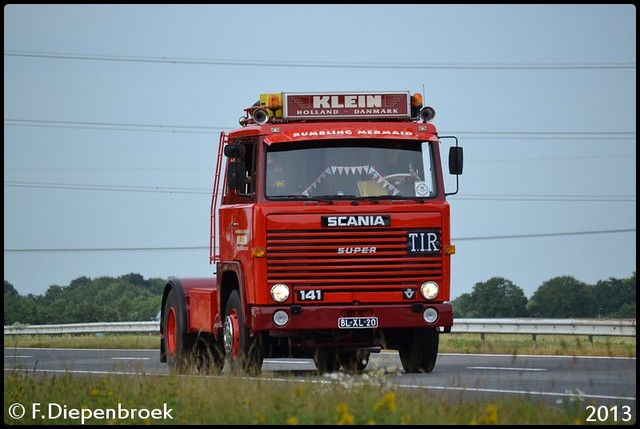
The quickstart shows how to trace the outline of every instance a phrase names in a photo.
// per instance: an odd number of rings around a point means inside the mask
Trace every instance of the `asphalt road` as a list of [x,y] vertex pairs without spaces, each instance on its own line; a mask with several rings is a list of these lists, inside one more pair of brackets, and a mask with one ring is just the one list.
[[[398,354],[389,350],[372,356],[364,372],[353,377],[364,377],[368,372],[383,370],[387,375],[387,382],[400,388],[433,390],[468,399],[473,397],[492,398],[517,396],[547,401],[551,404],[582,398],[587,403],[594,403],[600,406],[630,406],[635,420],[636,398],[636,358],[547,356],[519,355],[440,354],[434,370],[429,374],[407,374],[402,371]],[[168,365],[159,363],[159,350],[16,348],[4,348],[4,372],[16,369],[42,374],[68,373],[83,374],[168,374]],[[265,359],[261,376],[282,379],[304,376],[336,378],[346,375],[341,373],[317,375],[313,361],[309,359]]]

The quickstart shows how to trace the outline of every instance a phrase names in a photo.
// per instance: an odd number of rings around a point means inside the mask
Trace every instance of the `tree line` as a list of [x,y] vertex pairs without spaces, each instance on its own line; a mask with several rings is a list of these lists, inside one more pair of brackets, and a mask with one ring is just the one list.
[[599,281],[592,286],[577,280],[571,276],[562,276],[550,279],[539,286],[530,299],[527,299],[522,289],[509,280],[501,277],[494,277],[484,282],[476,283],[471,293],[464,294],[453,300],[454,316],[458,318],[521,318],[525,317],[540,318],[636,318],[636,272],[628,278],[622,279],[611,278]]
[[4,280],[4,325],[19,323],[36,325],[45,324],[54,324],[135,321],[147,321],[153,319],[160,307],[162,294],[167,279],[153,278],[146,280],[139,274],[132,273],[118,277],[100,277],[93,279],[82,277],[72,280],[68,286],[51,285],[44,295],[20,295],[10,282]]
[[[453,300],[454,316],[460,318],[636,318],[636,272],[628,278],[602,280],[593,285],[581,282],[570,276],[557,277],[544,282],[528,300],[523,290],[508,279],[497,277],[475,284],[471,293],[464,294]],[[78,323],[133,321],[151,321],[159,311],[166,279],[157,278],[145,279],[139,274],[132,273],[118,277],[77,278],[67,286],[51,285],[44,295],[20,295],[11,283],[4,281],[4,326],[19,323],[32,325]]]

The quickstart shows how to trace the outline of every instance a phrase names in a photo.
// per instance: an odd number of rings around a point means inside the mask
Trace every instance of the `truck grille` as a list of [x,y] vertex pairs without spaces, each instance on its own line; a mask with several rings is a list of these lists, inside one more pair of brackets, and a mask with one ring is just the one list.
[[[321,230],[267,230],[267,277],[270,284],[282,282],[292,286],[294,290],[308,288],[322,290],[327,294],[334,292],[386,292],[401,291],[407,288],[415,289],[426,279],[440,278],[442,274],[442,256],[409,255],[407,249],[407,230],[399,228],[353,229],[348,230],[326,228]],[[399,292],[398,300],[402,299]]]

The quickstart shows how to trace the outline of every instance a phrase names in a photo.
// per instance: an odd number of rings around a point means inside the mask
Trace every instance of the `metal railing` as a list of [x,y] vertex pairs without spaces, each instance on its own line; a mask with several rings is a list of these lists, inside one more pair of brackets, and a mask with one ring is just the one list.
[[535,343],[537,335],[563,335],[586,336],[591,343],[594,336],[615,336],[636,337],[636,319],[630,319],[536,319],[523,318],[519,319],[456,319],[452,328],[452,333],[479,333],[483,341],[486,334],[530,334]]
[[[532,335],[532,339],[536,341],[536,335],[565,335],[588,336],[590,341],[596,336],[617,336],[636,337],[636,319],[530,319],[526,318],[516,319],[498,318],[500,319],[456,319],[452,328],[452,333],[471,333],[480,334],[483,340],[486,334],[525,334]],[[159,321],[154,321],[135,322],[87,323],[47,325],[17,325],[4,326],[4,335],[49,335],[123,333],[159,333]]]
[[142,322],[116,322],[94,323],[57,324],[53,325],[17,325],[4,326],[4,335],[52,335],[104,333],[159,333],[159,321],[144,321]]

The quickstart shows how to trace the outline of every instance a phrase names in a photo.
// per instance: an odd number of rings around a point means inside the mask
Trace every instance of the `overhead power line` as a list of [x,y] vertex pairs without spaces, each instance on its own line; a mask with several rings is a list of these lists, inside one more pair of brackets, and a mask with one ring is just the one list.
[[463,194],[455,197],[455,200],[470,200],[493,201],[526,201],[539,202],[543,201],[564,202],[636,202],[636,196],[596,196],[560,195],[555,196],[553,195],[471,195]]
[[[238,126],[231,126],[226,127],[220,126],[182,125],[158,124],[97,122],[24,119],[4,118],[4,126],[40,127],[88,129],[134,131],[181,133],[201,133],[208,134],[215,131],[225,131]],[[447,134],[456,134],[467,139],[478,138],[505,139],[551,139],[555,140],[562,139],[636,139],[636,132],[612,131],[584,132],[558,131],[559,132],[539,131],[532,132],[528,131],[523,132],[505,131],[446,131]],[[440,135],[444,135],[441,129]]]
[[246,60],[230,59],[181,58],[85,54],[71,53],[57,53],[14,51],[5,51],[3,55],[13,57],[23,57],[45,59],[80,60],[124,62],[199,65],[232,66],[277,67],[318,68],[388,69],[437,69],[448,70],[455,69],[460,70],[501,69],[524,70],[547,69],[557,70],[568,69],[636,69],[636,63],[519,63],[488,63],[484,64],[472,63],[404,63],[337,62],[321,61]]
[[125,123],[90,122],[74,121],[36,120],[28,119],[8,119],[4,118],[4,126],[40,127],[49,128],[64,128],[87,129],[131,131],[152,132],[187,133],[209,134],[215,131],[223,131],[229,129],[225,127],[200,126],[190,125],[147,124]]
[[134,252],[157,251],[182,251],[205,250],[209,250],[209,247],[201,246],[184,246],[182,247],[124,247],[102,248],[57,248],[25,249],[5,249],[4,252],[9,253],[53,253],[94,252]]
[[[30,182],[5,181],[3,186],[10,187],[53,189],[96,191],[127,192],[144,192],[163,193],[186,194],[204,194],[211,195],[211,189],[177,188],[146,186],[104,185],[72,184],[66,183]],[[456,200],[475,200],[528,201],[549,201],[572,202],[578,201],[595,202],[632,202],[636,201],[636,195],[521,195],[514,194],[506,195],[483,195],[461,194],[455,197]]]
[[[128,247],[96,248],[35,248],[13,249],[4,249],[4,253],[60,253],[83,252],[136,252],[159,251],[194,251],[209,250],[209,246],[183,246],[181,247],[172,246],[168,247]],[[603,230],[595,231],[568,232],[556,233],[525,234],[513,235],[491,236],[478,237],[452,238],[452,242],[479,240],[486,240],[534,238],[553,237],[602,234],[625,233],[636,232],[635,228],[630,229]]]
[[508,239],[529,238],[555,237],[566,236],[589,235],[602,234],[623,233],[636,232],[636,228],[631,229],[604,230],[596,231],[567,232],[557,233],[524,234],[496,236],[473,237],[461,238],[452,238],[452,242],[459,241],[486,240]]
[[4,182],[4,186],[9,187],[34,188],[55,189],[77,190],[100,191],[123,192],[145,192],[162,193],[185,194],[204,194],[211,195],[211,189],[173,188],[156,187],[134,186],[97,185],[70,184],[62,183],[25,182]]

